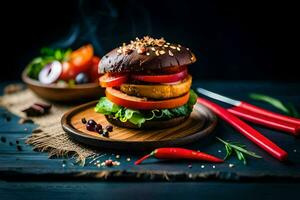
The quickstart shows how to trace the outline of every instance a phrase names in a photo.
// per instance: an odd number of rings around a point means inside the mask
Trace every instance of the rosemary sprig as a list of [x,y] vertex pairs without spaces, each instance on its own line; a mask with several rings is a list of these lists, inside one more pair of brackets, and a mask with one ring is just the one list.
[[268,103],[279,110],[280,110],[290,116],[295,117],[300,117],[300,116],[294,105],[290,103],[286,103],[286,104],[281,101],[277,99],[263,94],[251,93],[250,92],[249,97],[255,100],[262,101]]
[[216,137],[217,139],[225,145],[226,153],[226,155],[224,159],[225,160],[231,156],[234,152],[235,154],[239,160],[243,162],[243,164],[247,164],[246,158],[244,154],[257,158],[262,158],[262,157],[253,152],[246,150],[246,146],[242,144],[234,142],[229,142],[225,141],[218,137]]

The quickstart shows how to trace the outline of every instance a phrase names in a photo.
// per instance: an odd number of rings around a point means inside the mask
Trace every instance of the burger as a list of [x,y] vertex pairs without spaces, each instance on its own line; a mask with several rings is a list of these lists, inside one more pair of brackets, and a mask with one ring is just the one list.
[[101,97],[95,108],[96,112],[103,114],[110,123],[115,125],[128,128],[145,129],[166,128],[175,126],[187,120],[192,111],[197,99],[197,95],[190,89],[192,82],[192,77],[188,72],[187,66],[195,62],[197,57],[187,48],[180,45],[166,42],[163,38],[157,39],[147,36],[141,39],[137,38],[129,43],[123,43],[123,45],[111,51],[103,57],[99,63],[98,72],[103,75],[99,78],[100,86],[106,88],[105,93],[107,97]]

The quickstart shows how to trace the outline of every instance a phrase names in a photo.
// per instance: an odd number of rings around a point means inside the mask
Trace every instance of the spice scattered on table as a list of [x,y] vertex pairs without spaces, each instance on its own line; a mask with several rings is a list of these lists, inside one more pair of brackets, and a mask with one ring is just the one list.
[[50,110],[52,106],[51,104],[41,103],[34,103],[34,104],[27,108],[21,111],[25,113],[27,117],[35,117],[44,115],[49,113]]
[[18,151],[22,151],[23,150],[21,146],[19,145],[16,146],[16,147]]
[[138,165],[148,158],[152,156],[159,159],[179,159],[198,160],[210,162],[219,163],[223,162],[223,160],[214,156],[201,152],[199,152],[192,150],[181,148],[159,148],[153,151],[149,154],[143,157],[135,162],[135,165]]
[[8,143],[10,144],[8,145],[13,146],[13,143],[11,142]]
[[120,155],[117,155],[115,156],[117,160],[118,159],[120,158]]
[[295,149],[292,151],[297,152],[297,150]]
[[19,144],[19,142],[20,141],[16,140],[16,144]]
[[128,162],[132,160],[129,158],[126,159]]
[[231,142],[227,142],[217,137],[216,136],[217,140],[218,140],[224,144],[225,146],[226,151],[226,155],[224,159],[225,160],[231,156],[232,156],[234,152],[236,156],[237,156],[238,160],[242,161],[246,166],[247,163],[246,158],[244,154],[257,158],[262,158],[262,157],[253,152],[246,150],[246,146],[242,144],[235,142],[229,143]]
[[213,164],[212,168],[216,168],[215,164],[214,166]]
[[6,137],[2,136],[1,137],[1,142],[5,143],[6,141]]
[[111,160],[106,160],[105,162],[105,166],[112,166],[113,165],[113,161]]
[[62,162],[62,167],[65,168],[67,163],[67,162],[68,161],[64,160]]
[[235,167],[234,166],[234,164],[230,163],[229,166],[231,168]]
[[190,164],[189,163],[188,168],[192,168],[192,165]]
[[201,165],[202,170],[205,166],[203,165]]
[[101,166],[112,167],[112,166],[116,166],[120,165],[120,162],[111,160],[112,159],[107,159],[109,160],[105,160],[105,161],[101,163]]

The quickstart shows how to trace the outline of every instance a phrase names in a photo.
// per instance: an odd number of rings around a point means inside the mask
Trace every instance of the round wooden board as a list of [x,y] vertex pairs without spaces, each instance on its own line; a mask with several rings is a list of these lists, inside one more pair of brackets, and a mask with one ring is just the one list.
[[104,137],[95,132],[93,132],[86,130],[85,125],[80,121],[83,117],[87,119],[93,119],[104,127],[109,124],[104,115],[95,112],[94,110],[97,100],[77,107],[76,107],[64,114],[61,121],[62,127],[68,134],[72,138],[79,142],[89,145],[105,148],[114,149],[134,149],[139,150],[146,149],[150,149],[167,146],[178,146],[187,144],[195,141],[207,135],[213,131],[217,123],[217,118],[210,110],[203,106],[198,104],[194,106],[194,109],[189,118],[183,123],[171,128],[154,130],[140,130],[130,129],[114,126],[114,131],[109,133],[109,138]]

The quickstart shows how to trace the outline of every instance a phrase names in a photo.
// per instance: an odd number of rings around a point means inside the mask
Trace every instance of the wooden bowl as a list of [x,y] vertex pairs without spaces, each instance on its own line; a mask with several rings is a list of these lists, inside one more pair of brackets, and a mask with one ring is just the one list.
[[60,87],[53,85],[47,85],[43,84],[36,80],[29,78],[26,73],[26,69],[22,73],[22,80],[26,83],[27,87],[31,89],[34,93],[43,98],[47,100],[59,102],[73,102],[77,101],[86,102],[90,100],[97,99],[101,96],[105,95],[104,94],[105,89],[100,87],[98,83],[92,83],[77,85],[73,87]]

